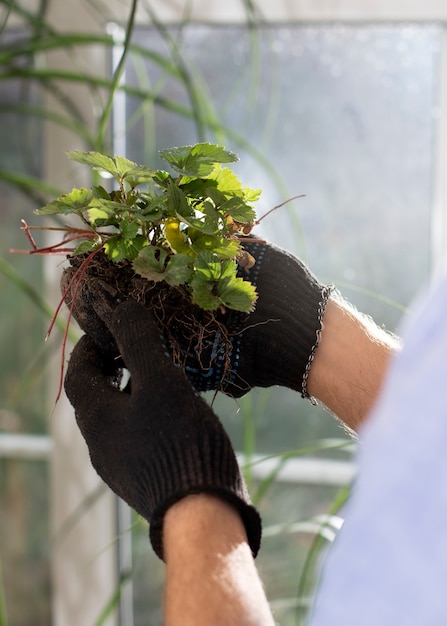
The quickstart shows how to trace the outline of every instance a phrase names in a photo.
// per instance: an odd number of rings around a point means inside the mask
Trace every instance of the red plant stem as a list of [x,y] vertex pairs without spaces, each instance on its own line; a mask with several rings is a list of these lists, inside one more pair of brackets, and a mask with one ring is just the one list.
[[66,346],[69,328],[72,317],[74,306],[79,288],[86,271],[89,263],[102,248],[98,248],[89,254],[76,271],[65,290],[53,316],[51,323],[46,335],[45,340],[47,340],[51,332],[61,308],[70,289],[74,285],[73,295],[65,328],[62,342],[61,353],[61,363],[59,384],[55,404],[59,401],[62,393],[65,369],[65,362]]
[[[60,246],[64,245],[72,241],[82,238],[86,237],[85,233],[81,235],[77,234],[70,237],[65,238],[63,241],[53,245],[33,250],[28,253],[33,254],[50,254],[55,252],[57,253],[62,250],[64,251],[69,249],[61,248]],[[88,238],[92,239],[95,237],[92,233]],[[70,250],[73,251],[73,249]]]
[[259,225],[261,221],[273,212],[282,207],[288,203],[294,200],[305,197],[305,194],[301,194],[292,197],[279,204],[275,206],[269,210],[253,223],[256,225]]
[[33,249],[37,251],[37,246],[30,232],[29,233],[29,228],[25,220],[23,218],[21,221],[22,225],[22,229],[24,230],[27,237],[30,242]]
[[49,251],[45,249],[40,250],[40,249],[34,251],[10,248],[8,253],[15,254],[24,254],[31,255],[29,254],[38,255],[64,255],[73,253],[75,248],[60,248],[54,251]]

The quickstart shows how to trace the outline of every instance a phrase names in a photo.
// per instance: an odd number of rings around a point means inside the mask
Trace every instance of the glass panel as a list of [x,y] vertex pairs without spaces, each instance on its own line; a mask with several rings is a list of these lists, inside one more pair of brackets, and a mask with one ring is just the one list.
[[[1,294],[0,353],[0,432],[38,434],[47,433],[43,378],[48,351],[44,346],[45,322],[24,290],[10,277],[16,273],[42,295],[42,258],[9,254],[10,248],[29,249],[25,234],[20,230],[20,219],[29,219],[36,205],[31,195],[20,193],[14,186],[3,181],[3,174],[0,181],[0,290]],[[5,593],[8,626],[48,625],[51,621],[49,594],[49,543],[48,524],[49,484],[47,468],[45,462],[0,459],[0,555]],[[39,176],[41,156],[41,126],[30,116],[20,115],[12,109],[20,104],[34,103],[37,95],[18,81],[4,81],[0,82],[0,116],[2,132],[0,151],[0,170],[14,176]]]
[[[333,282],[356,305],[392,330],[396,328],[404,309],[428,278],[430,267],[430,208],[440,29],[434,25],[399,24],[391,26],[360,25],[279,26],[248,30],[241,27],[192,26],[170,31],[187,75],[187,86],[197,85],[199,95],[154,62],[141,67],[135,60],[127,69],[127,83],[154,90],[160,97],[157,107],[140,109],[138,103],[128,99],[128,156],[139,162],[153,163],[155,150],[205,139],[224,143],[238,153],[241,159],[236,169],[245,184],[264,189],[258,215],[297,193],[307,196],[279,209],[259,225],[259,234],[303,257],[323,282]],[[312,446],[327,437],[344,438],[343,432],[331,417],[283,388],[251,393],[248,399],[238,403],[218,396],[215,405],[239,450],[249,449],[253,432],[257,454],[281,454],[288,450]],[[278,606],[278,621],[283,625],[295,623],[292,606],[297,600],[298,581],[309,546],[310,535],[295,533],[266,537],[259,561],[270,599]],[[328,510],[337,488],[275,485],[259,504],[266,527],[281,522],[292,523]],[[136,576],[136,624],[146,624],[152,609],[146,601],[152,579],[158,591],[159,575],[154,575],[151,555],[142,557],[147,576]],[[167,56],[172,49],[157,31],[145,29],[138,33],[135,41]],[[190,115],[192,102],[199,102],[202,119]],[[189,111],[182,115],[172,110],[177,106]],[[136,546],[147,541],[135,536]],[[335,457],[349,459],[344,452]]]

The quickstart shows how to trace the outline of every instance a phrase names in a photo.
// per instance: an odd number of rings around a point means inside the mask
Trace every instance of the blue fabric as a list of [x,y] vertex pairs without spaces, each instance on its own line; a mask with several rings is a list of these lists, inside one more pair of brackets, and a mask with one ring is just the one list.
[[425,298],[425,305],[419,305],[400,333],[404,340],[404,349],[392,364],[385,386],[376,406],[361,432],[358,459],[359,471],[350,501],[345,512],[345,523],[329,553],[323,571],[310,626],[447,626],[447,298],[447,279],[445,275]]

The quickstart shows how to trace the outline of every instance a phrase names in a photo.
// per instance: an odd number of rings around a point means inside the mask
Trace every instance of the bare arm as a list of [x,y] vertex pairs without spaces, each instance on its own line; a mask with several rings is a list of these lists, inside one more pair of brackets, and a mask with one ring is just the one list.
[[244,528],[239,515],[230,504],[211,495],[201,494],[182,499],[167,511],[164,524],[164,540],[167,570],[165,597],[165,626],[273,626],[274,622],[246,537]]
[[367,416],[375,401],[379,392],[391,357],[400,347],[398,339],[377,326],[370,318],[358,312],[346,302],[330,299],[323,321],[323,327],[320,344],[317,350],[309,373],[308,388],[310,395],[316,398],[331,411],[350,429],[355,431]]

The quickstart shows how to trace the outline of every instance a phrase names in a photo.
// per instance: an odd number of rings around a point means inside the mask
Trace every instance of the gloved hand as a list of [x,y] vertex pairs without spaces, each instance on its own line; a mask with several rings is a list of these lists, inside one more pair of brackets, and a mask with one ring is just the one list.
[[249,544],[255,556],[259,548],[261,535],[260,517],[250,501],[231,443],[217,417],[203,399],[194,390],[181,369],[173,364],[151,314],[139,304],[130,301],[119,305],[109,319],[109,329],[119,348],[123,361],[131,376],[129,384],[121,391],[117,383],[119,373],[116,361],[103,355],[89,336],[84,335],[75,347],[70,359],[65,380],[66,393],[75,410],[77,423],[88,446],[92,464],[103,480],[123,499],[150,523],[150,537],[155,552],[163,559],[163,518],[166,511],[173,503],[190,494],[207,492],[227,500],[238,510],[245,525]]
[[[256,286],[258,295],[255,311],[250,315],[229,311],[220,318],[228,333],[226,339],[219,331],[203,341],[199,360],[196,351],[185,345],[185,368],[189,379],[198,391],[218,389],[236,398],[257,386],[263,387],[282,385],[300,392],[303,397],[308,397],[307,382],[310,367],[319,341],[324,313],[332,288],[322,285],[301,261],[287,252],[265,242],[254,240],[248,237],[243,240],[243,246],[257,261],[250,270],[240,269],[240,274]],[[93,290],[85,280],[77,292],[73,309],[74,316],[84,331],[92,336],[104,350],[117,351],[113,340],[104,325],[104,320],[108,319],[119,301],[119,296],[113,285],[100,281]],[[71,267],[62,277],[62,291],[66,291],[74,271]],[[66,300],[69,307],[74,297],[73,289],[68,288]],[[229,369],[227,355],[228,343],[230,343]]]
[[200,390],[220,389],[234,397],[239,397],[254,387],[285,386],[300,392],[303,397],[308,397],[307,382],[309,372],[318,344],[322,327],[322,321],[332,287],[323,286],[304,263],[286,251],[267,243],[246,238],[243,245],[256,261],[250,270],[240,270],[240,274],[256,286],[258,298],[254,312],[249,315],[229,311],[224,323],[230,334],[232,346],[230,371],[223,376],[225,342],[217,336],[209,349],[215,354],[213,368],[203,371],[192,357],[188,363],[186,370],[193,385]]

